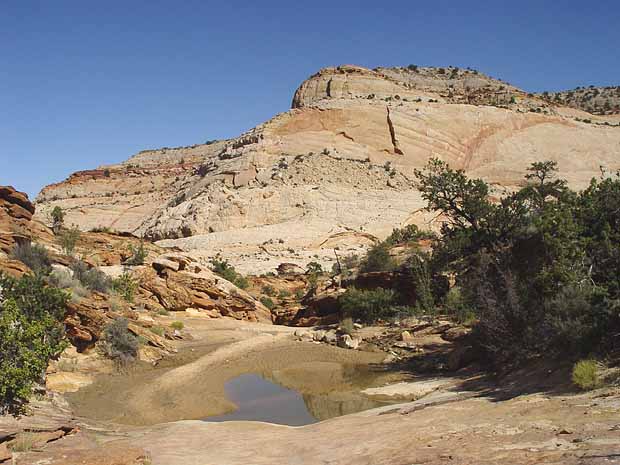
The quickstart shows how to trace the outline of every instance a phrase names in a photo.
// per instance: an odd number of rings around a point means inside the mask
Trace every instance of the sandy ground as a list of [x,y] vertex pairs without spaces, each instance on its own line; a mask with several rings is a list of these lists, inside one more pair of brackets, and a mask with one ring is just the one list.
[[[18,454],[16,465],[306,465],[446,465],[526,465],[543,464],[566,465],[620,465],[620,388],[606,388],[588,393],[578,393],[566,386],[566,368],[542,366],[539,372],[516,372],[497,385],[471,373],[452,377],[428,378],[380,370],[370,374],[350,367],[381,367],[382,355],[295,341],[292,328],[244,323],[235,321],[183,318],[196,338],[180,344],[180,354],[154,369],[141,368],[129,374],[101,378],[71,398],[78,418],[47,404],[21,428],[53,430],[66,423],[77,431],[39,449]],[[385,395],[397,392],[423,396],[419,400],[377,408],[300,427],[245,421],[218,423],[190,420],[234,409],[223,393],[224,381],[243,373],[260,373],[286,386],[312,393],[357,391],[392,383],[374,392]],[[0,430],[17,427],[14,420],[9,424],[0,423]]]
[[[179,354],[154,369],[139,370],[121,375],[102,375],[91,385],[67,397],[76,414],[85,418],[132,425],[148,425],[179,420],[198,419],[231,412],[237,407],[226,398],[224,387],[226,381],[245,373],[255,373],[306,395],[333,395],[338,392],[343,395],[409,377],[405,373],[387,371],[382,363],[386,355],[381,352],[365,352],[342,349],[322,344],[295,341],[292,335],[294,328],[246,323],[233,320],[212,320],[197,317],[182,319],[194,337],[194,341],[183,343]],[[313,408],[321,410],[317,400]],[[329,416],[329,411],[318,414]]]

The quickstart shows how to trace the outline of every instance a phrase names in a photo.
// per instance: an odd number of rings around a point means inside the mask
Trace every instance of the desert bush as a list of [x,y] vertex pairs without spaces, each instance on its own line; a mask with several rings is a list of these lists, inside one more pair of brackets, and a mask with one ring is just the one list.
[[42,246],[36,243],[24,242],[26,243],[16,244],[10,255],[11,258],[20,261],[26,265],[36,274],[46,275],[51,272],[51,260],[48,251]]
[[235,285],[241,289],[245,289],[249,287],[249,282],[246,278],[236,271],[234,267],[226,260],[222,260],[218,258],[211,259],[212,271]]
[[287,298],[291,296],[291,292],[286,289],[281,289],[278,294],[278,298],[283,299]]
[[397,293],[393,290],[380,288],[368,290],[362,290],[354,288],[348,288],[346,292],[339,297],[339,306],[343,317],[349,317],[363,321],[368,323],[372,323],[380,319],[385,319],[392,318],[397,312],[396,305],[398,298]]
[[270,310],[272,310],[274,307],[275,309],[275,304],[271,298],[266,296],[262,296],[260,299],[260,301],[264,306]]
[[73,276],[70,272],[63,270],[53,270],[47,280],[49,284],[57,288],[69,291],[72,297],[81,298],[85,297],[89,294],[89,290],[83,286],[81,282]]
[[175,321],[170,324],[170,328],[181,331],[184,327],[184,323],[180,321]]
[[170,315],[170,312],[167,310],[163,308],[156,311],[157,314],[162,316],[166,316]]
[[390,235],[386,238],[385,242],[390,245],[394,245],[406,243],[416,242],[423,239],[431,239],[435,237],[433,233],[426,231],[421,231],[416,225],[412,224],[406,226],[402,228],[395,228]]
[[323,269],[321,264],[315,261],[311,261],[313,262],[309,262],[306,266],[306,273],[309,274],[319,274],[323,273]]
[[302,289],[297,289],[294,294],[296,299],[299,300],[303,299],[303,298],[305,295],[305,291]]
[[262,285],[261,292],[264,294],[268,296],[275,296],[277,293],[276,289],[273,286],[269,285],[264,285],[263,287]]
[[109,291],[112,286],[112,280],[104,273],[96,267],[90,267],[84,262],[80,261],[76,261],[71,266],[74,278],[78,280],[83,286],[90,290],[105,293],[109,292]]
[[591,390],[601,386],[598,363],[594,360],[589,359],[587,360],[579,360],[574,366],[572,372],[572,382],[582,390]]
[[75,252],[75,247],[80,237],[80,232],[78,228],[74,226],[72,228],[64,230],[60,233],[58,240],[62,248],[63,252],[67,255],[71,255]]
[[63,321],[66,308],[67,294],[59,290],[48,286],[40,275],[25,275],[18,279],[0,275],[0,413],[20,413],[30,397],[35,384],[43,381],[45,372],[50,360],[58,356],[66,346]]
[[128,273],[124,273],[120,276],[112,280],[112,289],[127,302],[133,302],[138,285],[138,283]]
[[349,334],[350,336],[354,331],[354,323],[352,318],[350,317],[345,317],[340,320],[339,325],[340,330],[345,334]]
[[165,329],[161,326],[153,326],[149,328],[151,332],[161,337],[163,337],[165,333]]
[[147,251],[145,249],[144,244],[141,240],[137,247],[132,244],[129,245],[130,253],[130,257],[125,260],[124,264],[132,266],[143,265],[145,259],[147,255]]
[[52,228],[55,233],[57,233],[62,227],[64,223],[64,212],[60,206],[55,206],[52,211],[50,215],[52,219]]
[[138,339],[128,328],[128,320],[125,318],[117,318],[106,326],[104,330],[104,342],[102,346],[105,355],[112,359],[117,361],[122,364],[128,363],[134,360],[137,356],[140,343]]

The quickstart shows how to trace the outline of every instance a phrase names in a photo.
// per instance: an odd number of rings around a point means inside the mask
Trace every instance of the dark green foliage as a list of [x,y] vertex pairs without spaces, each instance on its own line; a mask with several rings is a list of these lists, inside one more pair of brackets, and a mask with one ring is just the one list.
[[216,258],[211,260],[212,267],[212,271],[242,289],[246,289],[249,285],[249,281],[243,276],[237,272],[233,266],[229,264],[227,260],[223,260]]
[[105,355],[114,360],[122,364],[128,363],[134,360],[137,356],[140,343],[137,337],[130,332],[128,328],[128,320],[125,318],[118,318],[106,326],[104,332],[104,343],[102,347]]
[[319,274],[323,272],[323,269],[321,264],[317,262],[313,261],[309,262],[306,266],[306,273],[309,274]]
[[526,177],[527,185],[519,191],[493,202],[489,199],[489,187],[484,181],[468,179],[463,171],[453,170],[441,161],[431,160],[426,170],[417,174],[420,189],[429,209],[441,211],[449,220],[442,226],[442,236],[437,242],[432,259],[434,269],[454,273],[460,288],[468,290],[462,297],[462,307],[474,310],[478,319],[476,330],[479,343],[492,361],[498,364],[516,362],[540,355],[557,353],[577,355],[612,348],[617,343],[612,336],[620,331],[620,227],[620,178],[616,176],[593,182],[584,192],[576,193],[568,189],[564,180],[556,179],[556,164],[552,162],[533,163]]
[[117,278],[113,279],[111,284],[114,291],[119,295],[127,302],[133,302],[138,285],[128,273],[124,273]]
[[353,288],[349,288],[346,292],[339,297],[339,304],[343,316],[358,319],[364,322],[371,323],[381,319],[386,319],[394,317],[400,311],[397,306],[398,296],[394,290],[380,288],[369,290],[364,290]]
[[123,263],[126,265],[135,266],[144,264],[144,261],[147,255],[147,251],[145,249],[144,244],[141,240],[137,247],[131,244],[129,246],[131,256]]
[[65,312],[67,296],[64,292],[47,286],[41,276],[26,275],[18,280],[0,274],[0,413],[19,412],[32,393],[34,384],[43,381],[45,371],[51,358],[57,357],[66,346],[64,339],[64,327],[62,323]]
[[396,267],[396,262],[389,253],[390,245],[385,242],[380,242],[371,247],[361,265],[361,272],[393,271]]
[[47,250],[42,246],[35,243],[26,242],[21,244],[16,245],[10,255],[12,258],[20,261],[26,265],[36,274],[46,275],[51,272],[51,261]]
[[270,310],[272,310],[274,307],[275,309],[275,304],[271,298],[266,296],[262,296],[260,299],[260,302],[266,307]]
[[403,267],[403,269],[407,274],[413,294],[413,301],[416,308],[421,311],[428,313],[433,312],[435,307],[435,297],[433,293],[433,278],[431,272],[430,258],[427,254],[421,253],[415,253],[409,257]]
[[104,273],[95,267],[89,267],[85,262],[77,261],[70,266],[73,272],[73,277],[79,281],[83,286],[90,290],[105,293],[109,292],[109,291],[112,286],[112,280]]
[[393,245],[410,243],[425,239],[432,239],[436,236],[430,232],[421,231],[416,225],[412,224],[406,226],[402,228],[395,228],[385,241],[390,245]]

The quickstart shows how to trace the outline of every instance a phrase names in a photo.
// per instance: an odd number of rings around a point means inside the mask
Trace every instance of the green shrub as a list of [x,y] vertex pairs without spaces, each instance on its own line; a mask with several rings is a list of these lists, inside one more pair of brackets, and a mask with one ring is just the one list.
[[157,314],[162,316],[166,316],[170,315],[170,312],[167,310],[163,308],[156,311]]
[[619,339],[614,337],[620,330],[620,228],[618,216],[620,208],[620,174],[602,177],[582,192],[571,191],[564,179],[558,179],[556,162],[549,161],[533,163],[527,173],[524,187],[499,199],[491,198],[491,187],[484,180],[468,178],[464,171],[452,169],[441,160],[429,160],[426,170],[416,172],[418,187],[430,210],[441,212],[446,219],[433,251],[433,265],[444,274],[453,274],[461,289],[467,289],[461,305],[462,309],[473,309],[478,319],[474,329],[475,341],[491,363],[503,368],[541,356],[580,356],[591,353],[612,352],[620,348]]
[[42,246],[35,243],[26,242],[21,244],[16,244],[10,255],[11,258],[20,261],[26,265],[36,274],[48,275],[51,271],[51,260],[48,251]]
[[137,247],[132,244],[129,245],[130,253],[130,257],[125,260],[124,264],[132,266],[143,265],[146,257],[148,253],[145,249],[144,244],[141,240]]
[[315,261],[311,261],[313,262],[309,262],[306,266],[306,273],[309,274],[319,274],[323,273],[323,269],[321,264]]
[[52,211],[51,213],[52,223],[52,228],[55,233],[57,233],[63,225],[64,223],[64,213],[61,207],[59,206],[55,206]]
[[372,323],[380,319],[385,319],[394,317],[399,309],[396,308],[397,296],[395,290],[378,288],[369,290],[362,290],[354,288],[349,288],[346,292],[339,297],[339,304],[342,315],[358,319],[365,322]]
[[591,390],[601,386],[601,382],[600,378],[598,365],[596,361],[591,359],[589,360],[581,360],[574,365],[572,372],[572,379],[573,383],[583,390]]
[[107,275],[97,268],[95,267],[90,268],[85,262],[79,261],[75,261],[71,266],[74,278],[78,280],[85,287],[90,290],[105,293],[109,292],[109,291],[112,286],[112,280]]
[[241,289],[245,289],[249,287],[249,282],[246,278],[236,271],[234,267],[229,264],[227,260],[222,260],[218,258],[211,259],[212,271],[228,281],[232,283]]
[[339,325],[340,330],[344,333],[347,334],[351,335],[354,331],[354,323],[352,318],[350,317],[345,317],[340,320]]
[[272,310],[274,307],[275,309],[275,304],[271,298],[266,296],[262,296],[260,299],[260,302],[266,307],[270,310]]
[[63,252],[67,255],[71,255],[74,253],[75,247],[80,237],[80,231],[77,227],[73,227],[62,231],[59,236],[59,242],[62,248]]
[[270,285],[264,285],[261,290],[263,294],[267,295],[268,296],[275,296],[277,293],[276,289],[272,286]]
[[165,329],[163,327],[159,326],[153,326],[149,328],[151,332],[159,336],[163,337],[165,333]]
[[395,228],[390,235],[386,238],[385,242],[390,245],[394,245],[413,242],[416,242],[423,239],[431,239],[435,237],[433,233],[420,230],[416,225],[412,224],[406,226],[402,228]]
[[305,295],[305,291],[302,289],[297,289],[294,294],[296,299],[299,300],[303,299],[303,298]]
[[170,324],[170,328],[181,331],[184,327],[184,323],[180,321],[175,321]]
[[393,271],[396,267],[396,262],[390,254],[389,251],[389,243],[381,242],[371,247],[361,265],[361,271],[364,272]]
[[469,306],[467,305],[465,300],[462,295],[460,288],[455,286],[448,291],[446,297],[444,306],[447,314],[456,320],[459,324],[471,325],[475,320],[475,314]]
[[41,276],[25,275],[19,279],[10,278],[0,274],[0,414],[20,412],[32,393],[33,385],[43,381],[45,372],[50,360],[58,356],[65,347],[63,318],[66,310],[67,294],[61,291],[47,286]]
[[115,292],[119,295],[127,302],[133,302],[138,285],[136,281],[134,281],[130,274],[124,273],[120,276],[112,280],[112,287]]
[[291,292],[285,289],[281,289],[278,294],[278,298],[283,299],[287,298],[291,296]]
[[133,361],[137,356],[140,343],[139,339],[128,329],[128,320],[125,318],[118,318],[106,326],[104,330],[104,342],[102,346],[105,355],[123,364]]

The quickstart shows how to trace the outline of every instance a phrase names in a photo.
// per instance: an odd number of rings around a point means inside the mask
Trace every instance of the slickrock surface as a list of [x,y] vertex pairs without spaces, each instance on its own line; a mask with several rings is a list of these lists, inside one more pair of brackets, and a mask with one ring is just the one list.
[[423,211],[424,204],[415,186],[414,169],[423,167],[430,157],[438,157],[492,183],[499,192],[521,184],[526,167],[532,162],[549,159],[559,162],[560,172],[575,188],[583,187],[604,168],[609,171],[620,168],[620,130],[617,115],[598,116],[527,93],[508,84],[473,71],[453,68],[382,68],[372,70],[350,65],[323,69],[303,83],[295,93],[292,108],[235,139],[191,147],[143,152],[119,165],[74,174],[64,182],[46,187],[37,198],[42,215],[58,204],[67,210],[67,221],[86,229],[99,226],[133,232],[180,248],[204,259],[219,253],[245,272],[272,271],[281,261],[304,265],[313,257],[328,266],[334,261],[333,248],[339,246],[344,254],[353,253],[388,234],[394,227],[412,223],[432,229],[438,219]]

